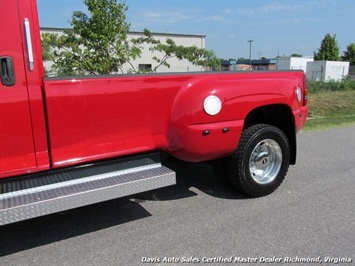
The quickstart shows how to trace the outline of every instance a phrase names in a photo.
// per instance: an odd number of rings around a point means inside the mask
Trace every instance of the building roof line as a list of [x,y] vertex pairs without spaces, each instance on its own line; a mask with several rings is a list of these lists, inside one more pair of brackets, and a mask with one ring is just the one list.
[[[150,32],[155,35],[170,36],[190,37],[193,37],[206,38],[206,35],[198,34],[185,34],[177,33],[159,32]],[[40,27],[41,30],[45,30],[50,31],[50,30],[59,31],[63,31],[71,28],[57,27]],[[129,31],[129,33],[134,34],[143,34],[143,32],[137,31]]]

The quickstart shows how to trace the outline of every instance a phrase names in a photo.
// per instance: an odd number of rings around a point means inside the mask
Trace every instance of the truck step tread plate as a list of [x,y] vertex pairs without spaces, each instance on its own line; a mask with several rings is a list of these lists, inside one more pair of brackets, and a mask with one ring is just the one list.
[[136,159],[106,163],[104,165],[83,167],[74,168],[70,171],[42,174],[33,178],[31,183],[27,180],[24,184],[21,179],[10,182],[1,182],[0,185],[1,192],[0,197],[0,225],[4,225],[49,214],[109,200],[151,190],[176,184],[175,172],[169,169],[152,159],[143,156]]

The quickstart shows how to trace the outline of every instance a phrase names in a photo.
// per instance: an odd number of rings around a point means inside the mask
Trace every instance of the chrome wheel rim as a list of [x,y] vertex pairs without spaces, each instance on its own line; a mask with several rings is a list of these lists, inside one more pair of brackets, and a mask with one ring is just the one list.
[[260,184],[267,184],[273,182],[276,178],[281,168],[282,162],[282,153],[281,149],[279,145],[275,140],[270,139],[266,139],[261,141],[256,145],[251,154],[249,162],[249,168],[250,174],[254,181]]

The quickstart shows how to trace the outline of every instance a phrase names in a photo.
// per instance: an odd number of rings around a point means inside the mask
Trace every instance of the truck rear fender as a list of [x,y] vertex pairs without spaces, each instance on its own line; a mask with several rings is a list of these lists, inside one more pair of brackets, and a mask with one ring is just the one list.
[[[196,78],[183,85],[174,102],[171,114],[171,119],[168,128],[168,152],[177,157],[184,160],[193,161],[211,160],[230,155],[237,147],[243,129],[256,123],[268,123],[277,126],[285,132],[289,139],[292,150],[292,161],[294,161],[295,151],[294,120],[288,104],[294,93],[293,90],[286,90],[280,91],[279,85],[270,86],[269,90],[265,90],[265,85],[261,88],[256,85],[261,85],[262,79],[246,84],[246,81],[217,79],[202,79]],[[208,115],[204,110],[204,100],[211,95],[217,96],[220,100],[222,104],[221,111],[215,115]],[[280,82],[286,82],[285,79]]]

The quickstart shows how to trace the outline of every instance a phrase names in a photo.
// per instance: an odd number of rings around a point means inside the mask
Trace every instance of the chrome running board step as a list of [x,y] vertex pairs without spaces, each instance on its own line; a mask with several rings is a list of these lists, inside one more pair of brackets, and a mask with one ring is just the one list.
[[57,171],[38,174],[31,177],[26,176],[19,178],[0,181],[0,225],[3,225],[62,211],[96,203],[130,195],[176,184],[175,172],[163,166],[157,159],[158,154],[147,155],[96,165],[84,166],[71,169]]

